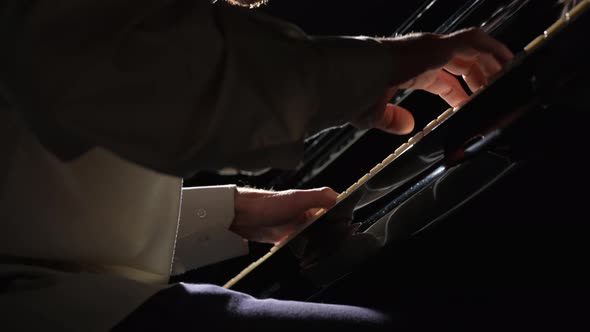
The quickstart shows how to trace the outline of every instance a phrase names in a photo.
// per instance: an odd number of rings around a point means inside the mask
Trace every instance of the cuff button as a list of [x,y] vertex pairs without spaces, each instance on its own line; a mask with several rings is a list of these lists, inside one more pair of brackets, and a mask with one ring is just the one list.
[[206,209],[200,208],[196,211],[196,215],[200,218],[205,218],[207,215],[207,211],[205,210]]

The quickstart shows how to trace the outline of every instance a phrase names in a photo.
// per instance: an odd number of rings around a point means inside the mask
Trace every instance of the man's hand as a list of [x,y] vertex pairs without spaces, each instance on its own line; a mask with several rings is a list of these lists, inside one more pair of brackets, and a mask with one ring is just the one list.
[[425,33],[412,34],[395,38],[379,39],[382,43],[391,49],[392,60],[396,69],[394,78],[391,86],[371,109],[358,119],[352,122],[356,126],[362,128],[377,128],[395,134],[406,134],[412,131],[414,126],[414,118],[409,111],[397,105],[389,103],[398,90],[403,89],[423,90],[440,96],[452,107],[459,106],[468,99],[468,95],[456,77],[460,75],[472,92],[489,83],[490,79],[504,68],[514,56],[507,47],[480,29],[471,28],[444,35]]
[[296,190],[272,191],[244,188],[238,188],[235,198],[235,217],[230,230],[249,240],[264,243],[276,243],[312,219],[319,209],[323,208],[328,209],[336,203],[338,194],[330,188],[326,187],[308,190]]

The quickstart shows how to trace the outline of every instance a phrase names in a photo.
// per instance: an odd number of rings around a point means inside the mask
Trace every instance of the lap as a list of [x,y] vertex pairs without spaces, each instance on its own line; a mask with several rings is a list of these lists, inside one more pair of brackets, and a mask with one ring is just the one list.
[[169,288],[161,291],[153,296],[114,328],[112,332],[133,331],[140,330],[144,331],[157,330],[177,331],[200,330],[207,328],[218,330],[263,331],[308,331],[336,329],[340,331],[356,330],[369,331],[387,331],[391,323],[390,316],[372,309],[346,305],[317,303],[271,299],[258,299],[246,294],[223,288],[215,285],[202,284],[179,283]]

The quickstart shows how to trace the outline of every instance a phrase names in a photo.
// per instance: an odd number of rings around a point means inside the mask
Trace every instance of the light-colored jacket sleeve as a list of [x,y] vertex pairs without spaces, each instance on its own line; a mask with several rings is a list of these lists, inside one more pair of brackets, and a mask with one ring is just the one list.
[[364,112],[376,101],[392,78],[391,56],[384,46],[371,38],[310,37],[294,25],[270,17],[254,10],[213,4],[206,0],[181,1],[167,0],[41,0],[28,7],[22,35],[14,48],[22,68],[10,68],[11,72],[20,72],[19,77],[5,76],[14,96],[26,96],[15,100],[36,122],[35,130],[50,150],[59,151],[70,138],[104,147],[129,160],[160,171],[183,176],[195,171],[228,167],[244,169],[257,169],[266,167],[293,168],[302,158],[304,138],[320,129],[343,124]]
[[177,237],[172,270],[173,274],[179,274],[189,270],[247,254],[248,250],[247,241],[228,229],[234,218],[234,196],[236,192],[236,185],[221,185],[219,186],[185,187],[182,191],[182,198],[179,227]]

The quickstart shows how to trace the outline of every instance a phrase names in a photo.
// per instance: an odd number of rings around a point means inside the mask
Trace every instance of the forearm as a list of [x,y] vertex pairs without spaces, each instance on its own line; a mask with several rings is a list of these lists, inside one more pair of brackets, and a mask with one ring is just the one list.
[[338,38],[310,38],[296,27],[249,10],[212,5],[207,1],[178,2],[174,1],[118,1],[98,2],[86,0],[54,2],[38,1],[26,21],[30,31],[25,37],[31,41],[32,101],[26,108],[32,114],[44,114],[45,129],[39,131],[51,150],[59,150],[60,139],[51,139],[63,135],[105,147],[134,162],[165,172],[184,176],[198,169],[280,167],[293,168],[302,157],[304,137],[319,129],[344,123],[364,111],[383,91],[391,77],[391,62],[387,51],[374,41]]

